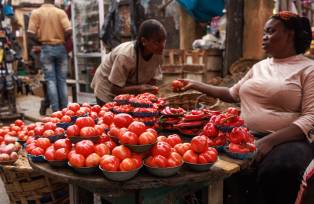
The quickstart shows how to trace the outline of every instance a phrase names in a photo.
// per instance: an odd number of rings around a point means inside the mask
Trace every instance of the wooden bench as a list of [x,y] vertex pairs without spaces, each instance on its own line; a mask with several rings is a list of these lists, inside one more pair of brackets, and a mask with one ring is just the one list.
[[58,178],[70,184],[70,204],[91,203],[98,199],[105,198],[115,203],[127,203],[131,204],[140,203],[146,204],[169,203],[180,203],[184,195],[188,195],[192,192],[201,190],[206,192],[206,196],[202,198],[202,203],[215,204],[223,204],[223,183],[224,179],[241,170],[248,167],[252,161],[248,160],[234,160],[221,154],[218,161],[213,165],[209,171],[201,172],[196,172],[183,168],[174,176],[163,178],[152,176],[147,173],[142,169],[137,176],[130,180],[123,182],[113,182],[105,178],[100,171],[97,173],[89,175],[81,175],[74,172],[68,168],[54,168],[46,163],[34,163],[30,161],[30,164],[34,170],[41,172],[50,177]]

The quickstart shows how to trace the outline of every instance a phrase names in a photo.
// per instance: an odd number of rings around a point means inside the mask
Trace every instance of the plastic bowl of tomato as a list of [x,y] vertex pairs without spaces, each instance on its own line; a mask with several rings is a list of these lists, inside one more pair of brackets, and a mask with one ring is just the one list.
[[144,163],[145,168],[150,174],[160,177],[167,177],[175,175],[181,168],[183,164],[183,161],[179,166],[171,167],[160,168],[154,167],[149,166]]
[[237,152],[233,152],[229,150],[228,146],[226,146],[225,145],[224,150],[226,154],[227,155],[232,158],[235,159],[243,160],[247,159],[251,159],[255,157],[256,151],[252,152],[242,153]]
[[127,147],[133,152],[140,153],[146,152],[150,150],[157,142],[156,142],[152,144],[135,145],[127,144],[123,144]]
[[94,167],[82,167],[78,168],[71,165],[69,161],[67,164],[76,172],[80,174],[92,174],[97,172],[98,170],[98,166]]
[[99,166],[99,167],[103,173],[106,178],[113,181],[125,181],[130,179],[136,176],[139,171],[142,167],[143,166],[142,164],[139,168],[129,171],[107,171],[103,169]]
[[93,142],[93,143],[97,143],[99,141],[100,137],[101,136],[87,137],[76,136],[72,137],[68,137],[71,142],[71,143],[75,144],[83,140],[89,140]]
[[202,171],[206,171],[210,170],[211,166],[216,162],[210,163],[199,164],[197,163],[190,163],[185,161],[184,163],[185,165],[186,166],[192,170],[201,172]]

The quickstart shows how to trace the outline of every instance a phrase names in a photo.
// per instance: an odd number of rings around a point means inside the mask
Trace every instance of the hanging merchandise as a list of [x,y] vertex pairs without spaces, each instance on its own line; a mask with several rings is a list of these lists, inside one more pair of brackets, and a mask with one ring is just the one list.
[[6,4],[5,6],[4,4],[3,11],[4,15],[7,16],[13,16],[14,14],[13,8],[12,5]]
[[213,16],[222,16],[223,14],[224,4],[224,0],[177,0],[177,1],[188,13],[194,17],[196,21],[201,22],[206,22],[210,21]]

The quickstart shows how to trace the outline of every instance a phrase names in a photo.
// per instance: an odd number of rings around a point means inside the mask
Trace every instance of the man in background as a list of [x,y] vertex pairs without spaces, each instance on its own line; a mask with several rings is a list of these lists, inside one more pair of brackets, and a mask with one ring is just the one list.
[[43,5],[39,8],[32,11],[29,22],[28,29],[28,37],[40,46],[40,61],[43,68],[44,78],[47,84],[47,91],[51,107],[53,112],[61,109],[67,106],[68,101],[66,80],[67,76],[68,62],[67,53],[64,44],[66,39],[71,35],[72,31],[71,25],[66,13],[62,10],[54,6],[54,0],[45,0]]

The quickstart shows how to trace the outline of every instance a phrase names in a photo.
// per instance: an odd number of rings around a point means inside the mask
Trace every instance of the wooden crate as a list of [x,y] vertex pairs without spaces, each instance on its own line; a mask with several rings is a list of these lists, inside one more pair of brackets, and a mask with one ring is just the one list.
[[35,172],[29,165],[28,161],[23,153],[14,165],[5,165],[1,166],[0,171],[0,176],[3,182],[11,204],[31,204],[29,203],[39,204],[43,203],[48,204],[65,204],[69,203],[69,197],[68,184],[62,182],[58,180],[49,178],[43,174]]

